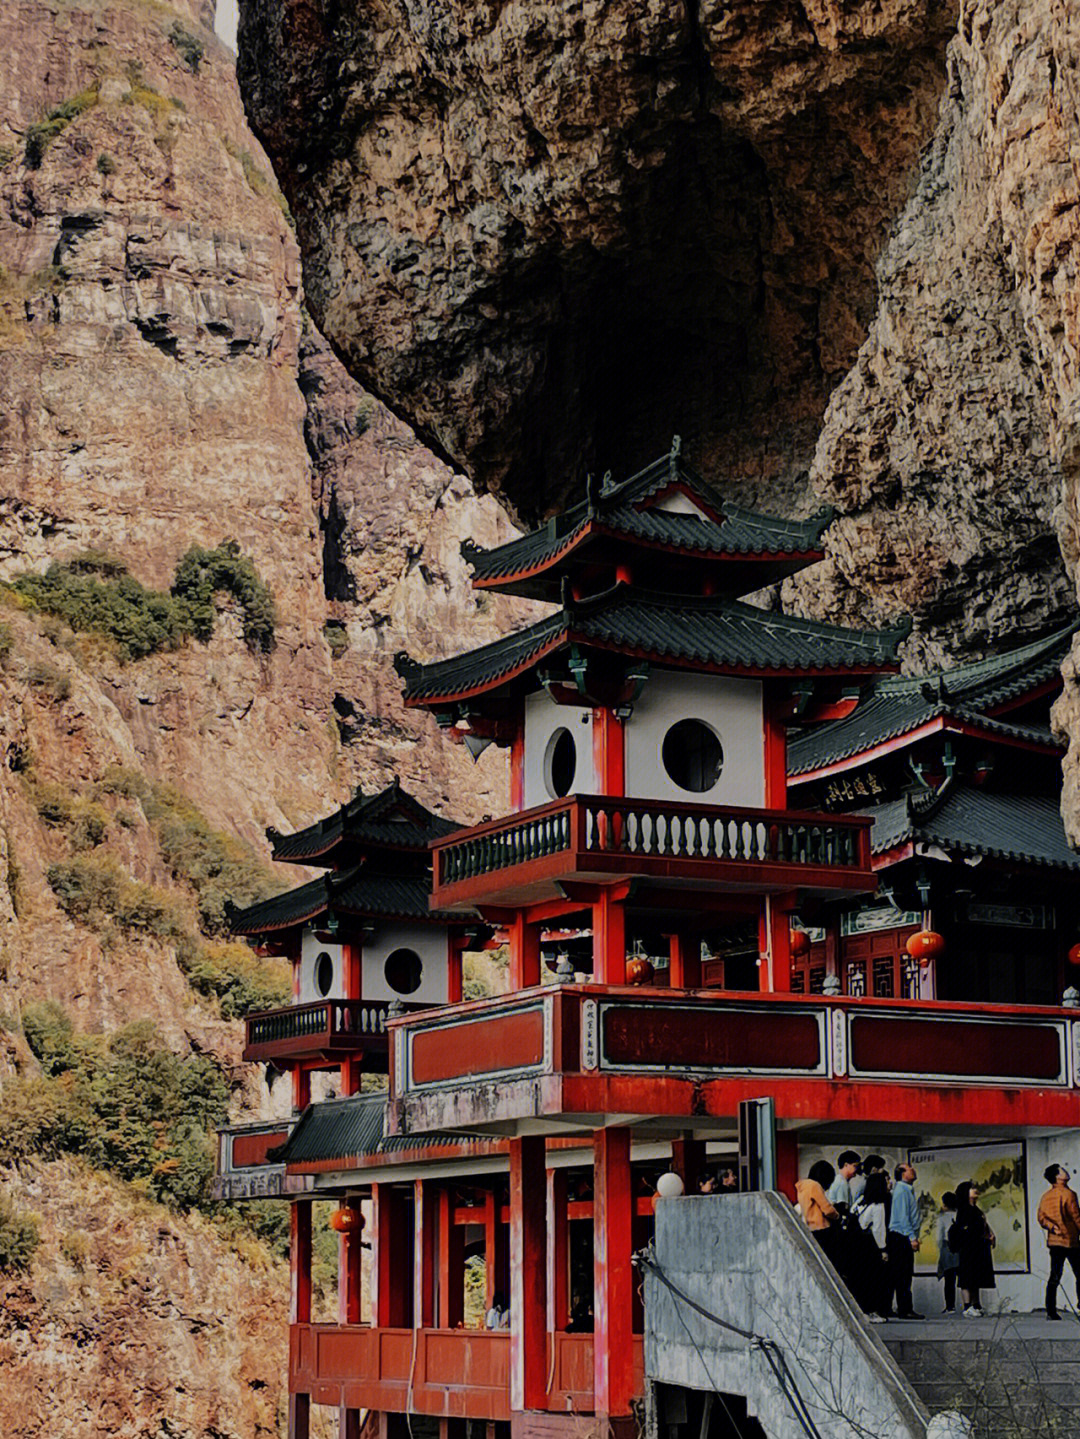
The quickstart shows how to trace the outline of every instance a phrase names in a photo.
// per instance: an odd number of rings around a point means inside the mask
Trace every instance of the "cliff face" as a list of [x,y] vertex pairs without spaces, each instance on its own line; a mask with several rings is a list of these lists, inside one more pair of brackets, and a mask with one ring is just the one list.
[[[490,750],[477,766],[403,706],[388,661],[404,643],[429,656],[464,647],[467,624],[493,635],[517,613],[504,603],[474,605],[457,545],[466,533],[488,544],[510,533],[505,518],[347,376],[303,313],[298,248],[267,160],[245,125],[232,60],[209,32],[212,6],[191,0],[168,7],[136,0],[17,0],[4,12],[0,81],[0,581],[95,548],[117,559],[145,586],[166,592],[184,551],[233,537],[275,595],[275,645],[263,654],[245,645],[236,601],[220,593],[212,638],[124,663],[113,646],[0,595],[0,1015],[6,1042],[30,1002],[59,999],[82,1030],[112,1030],[136,1017],[152,1019],[174,1050],[213,1055],[232,1083],[235,1108],[255,1112],[267,1101],[257,1069],[239,1066],[241,1027],[186,979],[175,931],[195,935],[197,894],[169,860],[144,796],[172,783],[196,819],[266,856],[265,825],[288,830],[325,813],[353,789],[401,778],[437,809],[474,818],[504,805],[504,758]],[[8,1384],[0,1410],[0,1431],[244,1436],[278,1432],[285,1374],[284,1283],[257,1249],[231,1256],[192,1220],[122,1215],[132,1192],[57,1165],[9,1176],[21,1200],[42,1212],[48,1240],[29,1275],[5,1291]],[[109,1215],[97,1270],[76,1275],[57,1252],[52,1226],[74,1223],[66,1186]],[[22,1040],[5,1044],[4,1071],[34,1069]],[[13,1415],[40,1413],[40,1430],[21,1430]],[[240,1314],[244,1333],[232,1332],[222,1316]]]
[[[908,664],[935,662],[1053,627],[1073,609],[1076,583],[1076,279],[1077,15],[1056,1],[934,4],[604,3],[593,7],[439,4],[406,7],[344,3],[331,23],[308,0],[246,0],[241,31],[241,83],[295,211],[316,309],[352,369],[516,506],[531,513],[555,505],[586,468],[628,470],[682,431],[689,455],[739,497],[779,508],[825,499],[838,508],[826,564],[787,588],[785,603],[804,612],[866,624],[914,611]],[[1058,713],[1071,731],[1080,703],[1068,697]]]
[[499,489],[520,512],[533,516],[564,499],[590,469],[623,468],[662,451],[678,430],[694,458],[718,471],[786,492],[803,480],[827,394],[850,364],[873,311],[873,264],[888,222],[904,201],[919,147],[932,131],[945,40],[956,22],[952,0],[888,0],[857,4],[700,0],[605,0],[593,5],[347,1],[330,9],[307,0],[246,0],[241,13],[241,77],[248,105],[297,217],[312,309],[352,371],[482,484]]

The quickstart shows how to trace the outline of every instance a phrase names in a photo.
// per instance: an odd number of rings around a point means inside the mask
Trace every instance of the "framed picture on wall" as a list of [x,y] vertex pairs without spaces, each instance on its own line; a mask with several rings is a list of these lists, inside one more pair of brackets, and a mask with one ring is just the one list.
[[996,1240],[992,1258],[996,1273],[1030,1273],[1026,1184],[1026,1159],[1024,1142],[1017,1141],[909,1150],[907,1157],[918,1173],[915,1188],[920,1211],[920,1248],[916,1255],[916,1273],[936,1274],[939,1255],[936,1240],[936,1220],[941,1211],[941,1196],[969,1180],[980,1189],[979,1206],[987,1218]]

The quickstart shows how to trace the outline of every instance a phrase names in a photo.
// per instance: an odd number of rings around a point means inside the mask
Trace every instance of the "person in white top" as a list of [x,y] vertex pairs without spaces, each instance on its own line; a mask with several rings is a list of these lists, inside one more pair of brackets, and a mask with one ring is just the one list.
[[857,1264],[853,1266],[857,1274],[856,1295],[870,1323],[882,1323],[888,1318],[891,1304],[888,1263],[886,1203],[888,1196],[887,1175],[879,1171],[868,1176],[864,1190],[851,1212],[859,1227],[863,1242],[859,1247]]
[[506,1297],[502,1292],[496,1292],[493,1297],[492,1305],[487,1312],[485,1318],[485,1328],[489,1330],[505,1329],[509,1327],[509,1312]]

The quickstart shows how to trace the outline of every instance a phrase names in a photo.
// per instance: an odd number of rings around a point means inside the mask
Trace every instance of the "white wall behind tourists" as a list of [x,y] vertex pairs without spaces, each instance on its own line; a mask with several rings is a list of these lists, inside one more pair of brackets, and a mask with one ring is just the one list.
[[590,709],[555,704],[544,690],[528,697],[525,704],[524,803],[526,808],[544,804],[572,793],[596,793],[592,749],[592,717]]
[[765,805],[762,685],[758,681],[653,671],[625,728],[626,794],[639,798],[756,807]]

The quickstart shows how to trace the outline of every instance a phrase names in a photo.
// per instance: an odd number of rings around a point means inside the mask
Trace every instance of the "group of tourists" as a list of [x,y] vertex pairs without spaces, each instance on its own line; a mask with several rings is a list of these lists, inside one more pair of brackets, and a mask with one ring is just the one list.
[[[914,1308],[912,1292],[916,1256],[921,1246],[921,1211],[915,1192],[916,1170],[908,1161],[896,1165],[890,1181],[886,1159],[876,1154],[863,1157],[849,1149],[838,1156],[837,1167],[822,1159],[811,1167],[807,1178],[797,1181],[797,1203],[805,1221],[871,1323],[923,1318]],[[968,1180],[954,1193],[945,1193],[936,1222],[939,1278],[944,1282],[944,1311],[956,1312],[956,1287],[962,1291],[964,1317],[982,1317],[981,1290],[996,1287],[993,1261],[994,1233],[978,1204],[979,1188]]]

